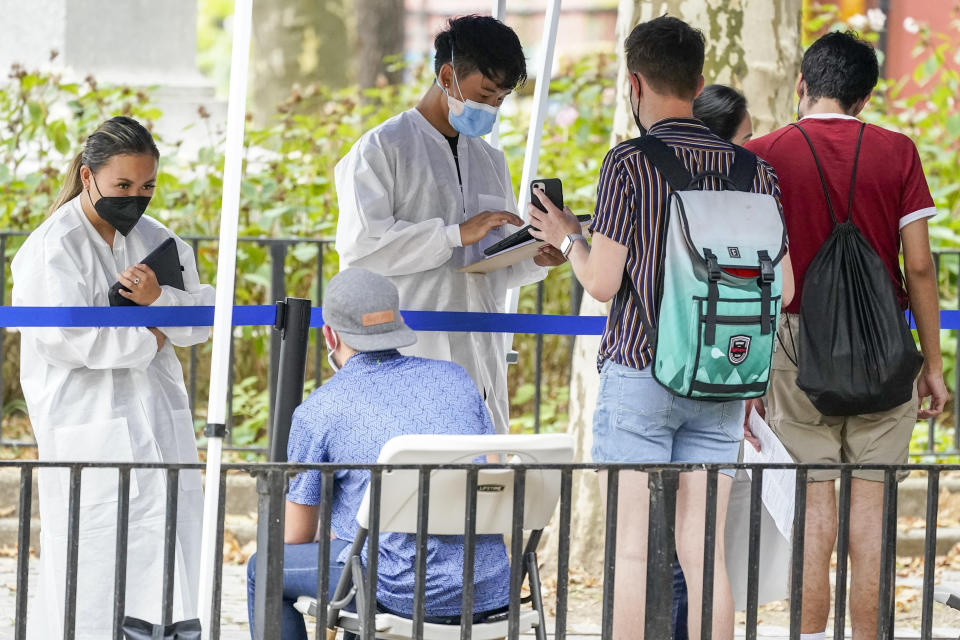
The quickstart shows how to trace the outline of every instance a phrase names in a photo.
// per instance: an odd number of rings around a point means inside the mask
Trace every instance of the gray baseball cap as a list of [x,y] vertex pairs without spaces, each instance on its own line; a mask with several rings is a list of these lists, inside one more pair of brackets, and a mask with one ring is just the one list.
[[331,279],[327,286],[322,306],[322,316],[324,323],[336,331],[348,346],[360,352],[391,350],[412,345],[417,341],[416,335],[405,323],[399,311],[399,295],[395,285],[385,277],[362,268],[353,267],[343,270]]

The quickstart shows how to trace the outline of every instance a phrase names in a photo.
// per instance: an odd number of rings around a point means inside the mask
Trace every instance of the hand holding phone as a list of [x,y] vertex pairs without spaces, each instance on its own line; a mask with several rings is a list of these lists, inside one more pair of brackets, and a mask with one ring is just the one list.
[[534,192],[537,189],[541,190],[558,209],[563,210],[564,206],[561,180],[557,178],[549,178],[547,179],[537,179],[532,181],[530,187],[530,201],[534,206],[542,211],[547,212]]

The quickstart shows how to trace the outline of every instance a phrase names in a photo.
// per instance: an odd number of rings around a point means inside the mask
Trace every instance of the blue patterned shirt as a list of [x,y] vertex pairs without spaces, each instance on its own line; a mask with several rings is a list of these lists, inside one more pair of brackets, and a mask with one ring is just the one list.
[[[406,434],[494,434],[494,427],[481,397],[468,373],[455,363],[402,356],[396,351],[357,353],[327,382],[295,410],[288,446],[288,461],[303,463],[375,463],[384,444],[393,437]],[[461,613],[463,562],[463,536],[431,536],[428,541],[426,592],[426,616],[455,616]],[[413,614],[415,535],[392,533],[380,535],[377,601],[397,613]],[[475,613],[507,607],[509,596],[509,565],[502,536],[477,536],[475,563]],[[356,514],[369,481],[369,471],[344,469],[334,474],[332,529],[336,538],[351,541],[357,533]],[[287,500],[304,505],[321,504],[321,471],[306,471],[292,479]],[[339,560],[346,561],[346,550]]]

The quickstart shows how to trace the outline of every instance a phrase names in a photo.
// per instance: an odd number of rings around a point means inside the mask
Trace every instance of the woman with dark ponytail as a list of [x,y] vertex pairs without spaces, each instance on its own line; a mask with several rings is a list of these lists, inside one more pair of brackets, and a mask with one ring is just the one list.
[[737,145],[743,146],[752,136],[752,125],[750,116],[748,112],[746,98],[738,91],[728,86],[717,84],[713,84],[704,88],[698,97],[694,100],[693,111],[694,117],[700,120],[716,135]]
[[[119,280],[128,290],[121,294],[137,305],[166,306],[212,305],[214,288],[200,283],[192,249],[154,218],[144,215],[155,189],[160,154],[149,132],[132,118],[115,117],[102,124],[88,139],[72,163],[49,217],[30,235],[12,262],[14,306],[71,307],[109,306],[109,288]],[[194,463],[198,461],[193,423],[180,363],[172,345],[184,347],[204,342],[210,336],[208,327],[69,327],[60,328],[24,328],[21,332],[21,381],[41,460],[66,461]],[[76,633],[77,639],[113,638],[114,583],[119,474],[113,470],[85,469],[81,478]],[[125,614],[156,622],[161,621],[166,479],[163,471],[135,469],[130,474]],[[39,471],[41,534],[39,594],[27,628],[31,638],[63,637],[70,479],[66,468]],[[177,620],[195,617],[201,520],[203,503],[199,470],[179,472],[173,615]],[[175,238],[183,274],[184,290],[159,284],[153,270],[139,262],[166,239]]]

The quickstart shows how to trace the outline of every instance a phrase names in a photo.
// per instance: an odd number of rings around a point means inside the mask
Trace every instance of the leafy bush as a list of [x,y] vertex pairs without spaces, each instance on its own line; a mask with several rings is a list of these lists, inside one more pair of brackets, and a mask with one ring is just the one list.
[[[416,103],[431,77],[428,68],[412,68],[408,73],[423,81],[360,91],[354,87],[336,91],[317,85],[295,90],[265,127],[248,125],[244,176],[241,188],[240,236],[330,239],[336,227],[337,207],[332,168],[364,131]],[[162,113],[151,103],[150,91],[135,92],[119,87],[100,87],[92,77],[79,84],[65,82],[60,76],[16,68],[10,72],[11,83],[0,89],[0,120],[7,127],[0,145],[0,229],[28,232],[42,222],[59,188],[64,169],[89,133],[102,121],[115,114],[131,115],[152,128]],[[577,211],[591,211],[595,176],[607,148],[607,116],[611,110],[615,59],[611,56],[566,63],[552,86],[552,115],[546,126],[540,174],[563,178],[567,203]],[[188,135],[204,141],[194,159],[177,152],[178,141],[158,140],[162,152],[161,171],[150,213],[182,235],[217,235],[223,175],[223,134],[201,110]],[[235,328],[234,441],[244,446],[264,443],[267,413],[266,382],[269,364],[269,327]],[[565,429],[570,339],[550,336],[544,338],[543,415],[543,429]],[[269,247],[241,242],[237,258],[236,304],[269,303]],[[535,337],[517,336],[515,347],[521,354],[521,364],[510,368],[515,429],[532,428]],[[285,259],[286,294],[316,299],[317,243],[296,244]],[[530,101],[518,98],[502,124],[503,139],[515,182],[519,183]],[[557,268],[545,283],[544,313],[569,313],[570,268]],[[4,347],[4,398],[14,401],[21,396],[17,381],[18,345],[11,339]],[[198,244],[198,265],[203,281],[213,281],[216,268],[216,242]],[[202,424],[210,344],[198,349],[198,422]],[[519,304],[522,312],[536,311],[536,287],[526,287]],[[323,273],[327,279],[338,270],[335,252],[326,250],[323,257]],[[23,239],[10,238],[6,246],[6,267]],[[317,364],[310,359],[308,373]]]

